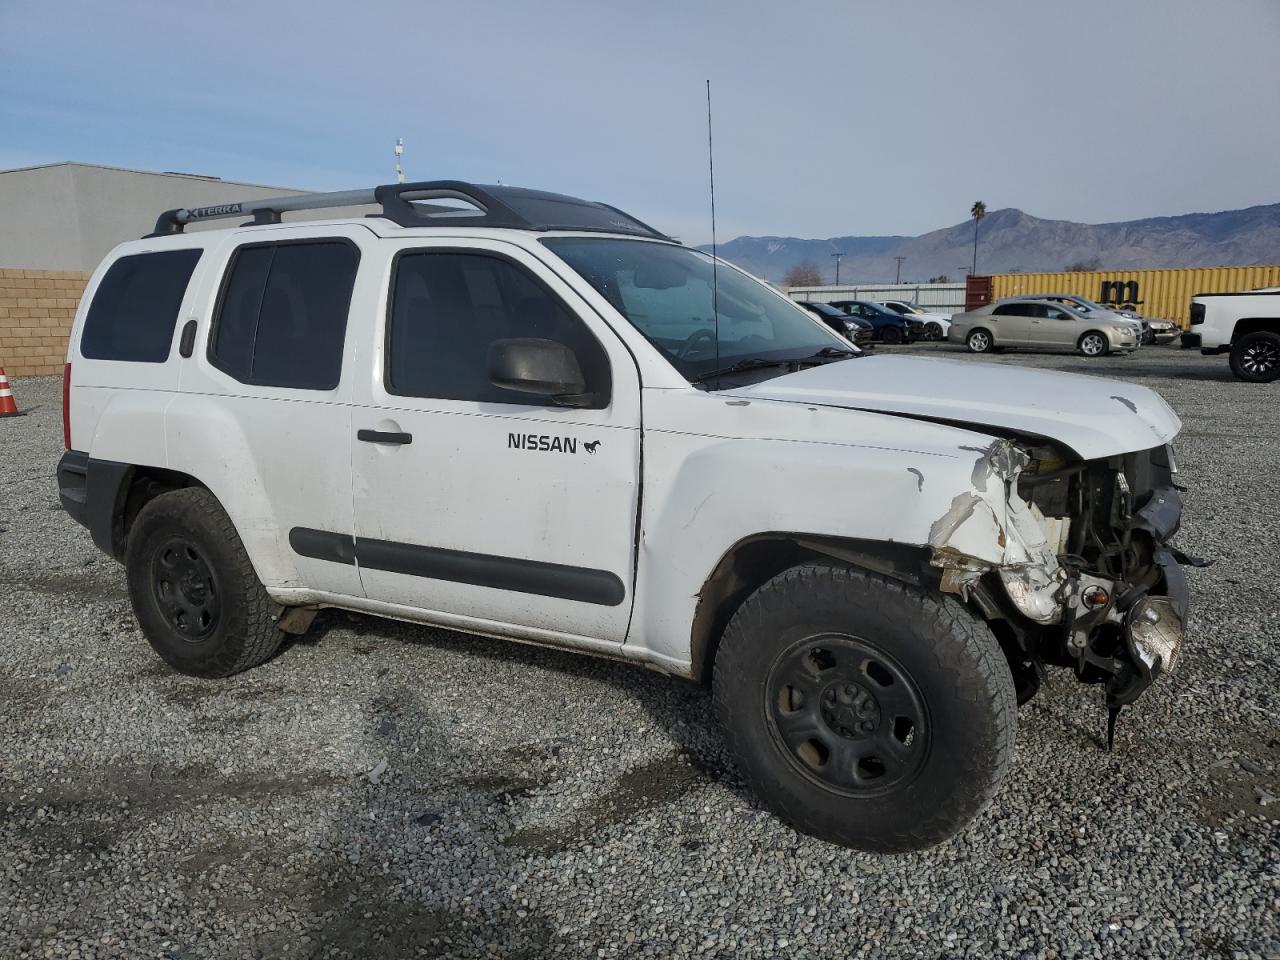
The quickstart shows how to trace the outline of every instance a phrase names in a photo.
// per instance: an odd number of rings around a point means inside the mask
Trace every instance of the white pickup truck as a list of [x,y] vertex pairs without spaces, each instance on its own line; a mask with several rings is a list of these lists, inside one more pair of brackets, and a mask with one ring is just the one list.
[[1193,299],[1190,312],[1191,331],[1181,335],[1181,343],[1184,348],[1198,348],[1206,355],[1229,352],[1232,372],[1241,380],[1258,383],[1270,382],[1280,378],[1280,286],[1244,292],[1198,294]]

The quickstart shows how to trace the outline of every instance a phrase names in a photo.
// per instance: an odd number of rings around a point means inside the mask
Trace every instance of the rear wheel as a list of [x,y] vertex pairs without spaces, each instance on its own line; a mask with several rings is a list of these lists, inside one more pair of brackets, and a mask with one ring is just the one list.
[[255,667],[273,656],[283,638],[274,615],[276,608],[255,573],[232,522],[214,496],[204,488],[187,488],[158,495],[143,508],[130,530],[125,559],[130,597],[139,624],[154,650],[175,670],[199,677],[224,677]]
[[984,807],[1002,780],[1012,759],[1016,718],[1015,689],[1007,662],[991,632],[957,601],[913,589],[895,580],[836,565],[815,564],[796,567],[772,579],[744,602],[727,627],[715,661],[714,700],[728,741],[754,791],[777,814],[801,830],[830,841],[867,850],[902,851],[927,847],[956,832]]
[[900,328],[893,326],[888,326],[883,329],[882,336],[882,340],[887,343],[894,344],[901,343],[903,339],[903,334]]
[[971,331],[966,340],[969,351],[976,353],[984,353],[990,351],[993,346],[993,341],[989,333],[981,329]]
[[1233,374],[1241,380],[1258,383],[1273,381],[1280,377],[1280,334],[1269,331],[1259,331],[1244,336],[1233,343],[1230,354],[1230,364]]
[[1109,349],[1109,344],[1106,337],[1100,333],[1091,331],[1082,335],[1077,344],[1077,348],[1082,355],[1089,357],[1098,357],[1106,355]]

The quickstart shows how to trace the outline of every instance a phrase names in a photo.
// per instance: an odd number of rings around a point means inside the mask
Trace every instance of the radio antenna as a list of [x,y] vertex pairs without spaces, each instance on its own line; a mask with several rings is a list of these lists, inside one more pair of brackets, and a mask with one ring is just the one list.
[[708,143],[708,153],[710,180],[710,196],[713,269],[713,305],[716,369],[720,368],[720,354],[718,300],[718,274],[717,267],[718,259],[716,233],[715,193],[714,184],[714,157],[713,152],[711,86],[708,78],[706,84]]

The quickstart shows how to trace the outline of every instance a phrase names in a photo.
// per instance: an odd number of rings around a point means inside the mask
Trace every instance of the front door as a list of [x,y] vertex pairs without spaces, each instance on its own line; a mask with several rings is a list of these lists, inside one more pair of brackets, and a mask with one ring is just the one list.
[[[622,644],[631,610],[640,458],[639,382],[633,359],[599,316],[535,256],[511,244],[496,252],[480,241],[407,241],[393,260],[382,331],[368,380],[357,384],[352,416],[356,554],[368,598],[432,612],[439,622],[545,639],[568,636]],[[490,383],[488,362],[491,343],[513,337],[555,340],[571,348],[583,370],[590,398],[573,407]]]
[[1048,348],[1073,347],[1080,331],[1080,317],[1073,311],[1066,308],[1049,305],[1039,305],[1042,316],[1035,321],[1033,328],[1034,341],[1036,345]]

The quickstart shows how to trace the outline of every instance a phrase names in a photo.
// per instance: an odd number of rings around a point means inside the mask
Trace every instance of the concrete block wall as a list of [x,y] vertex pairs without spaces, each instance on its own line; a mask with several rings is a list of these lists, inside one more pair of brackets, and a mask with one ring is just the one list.
[[62,372],[74,316],[90,274],[86,272],[19,269],[0,269],[0,365],[10,378],[58,374]]

